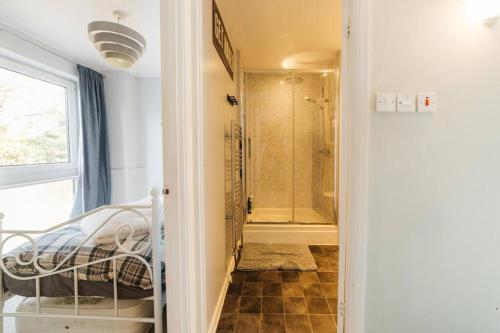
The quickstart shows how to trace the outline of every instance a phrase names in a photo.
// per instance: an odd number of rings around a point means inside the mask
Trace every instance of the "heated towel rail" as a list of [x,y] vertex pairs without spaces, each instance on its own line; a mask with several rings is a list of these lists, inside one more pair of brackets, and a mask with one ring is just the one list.
[[226,190],[226,219],[231,221],[232,231],[232,254],[237,257],[239,247],[243,242],[243,226],[245,218],[245,213],[243,189],[243,151],[242,130],[241,126],[232,122],[230,133],[226,132],[225,139],[226,161],[226,183],[230,184],[229,190]]

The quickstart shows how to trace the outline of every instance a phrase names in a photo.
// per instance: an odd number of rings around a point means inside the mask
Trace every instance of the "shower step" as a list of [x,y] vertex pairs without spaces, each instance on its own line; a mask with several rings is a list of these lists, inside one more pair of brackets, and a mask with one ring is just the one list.
[[304,224],[300,225],[294,224],[258,224],[252,223],[244,225],[244,242],[253,243],[271,243],[294,244],[310,244],[333,245],[338,245],[338,228],[333,225],[316,225]]

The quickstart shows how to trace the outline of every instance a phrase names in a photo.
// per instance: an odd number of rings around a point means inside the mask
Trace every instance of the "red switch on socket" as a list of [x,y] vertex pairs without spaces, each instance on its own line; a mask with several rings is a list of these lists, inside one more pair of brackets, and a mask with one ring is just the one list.
[[424,93],[418,93],[417,96],[417,112],[432,112],[437,111],[437,101],[436,94],[434,93],[422,92]]

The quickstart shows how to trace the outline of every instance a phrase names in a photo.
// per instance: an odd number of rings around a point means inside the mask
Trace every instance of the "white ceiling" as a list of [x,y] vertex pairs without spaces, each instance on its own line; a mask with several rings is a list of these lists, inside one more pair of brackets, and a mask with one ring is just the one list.
[[242,66],[248,69],[279,69],[286,58],[296,56],[295,59],[310,54],[312,60],[322,54],[331,54],[334,59],[341,47],[342,16],[340,0],[216,0],[232,42],[240,51]]
[[115,21],[112,12],[116,10],[124,11],[129,15],[119,22],[140,32],[147,39],[147,51],[132,68],[126,71],[137,77],[160,77],[160,35],[159,0],[21,0],[1,0],[0,5],[0,20],[9,25],[80,62],[97,70],[117,70],[104,60],[89,40],[87,34],[87,24],[92,21],[100,20]]

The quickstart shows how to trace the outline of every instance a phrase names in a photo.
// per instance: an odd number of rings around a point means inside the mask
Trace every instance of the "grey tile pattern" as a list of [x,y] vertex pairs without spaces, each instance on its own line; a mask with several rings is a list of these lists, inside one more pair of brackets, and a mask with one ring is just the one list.
[[338,296],[338,246],[309,245],[310,249],[318,266],[318,271],[305,272],[289,271],[267,271],[247,272],[235,271],[232,275],[232,283],[229,285],[217,330],[218,333],[304,333],[336,333],[336,320]]

